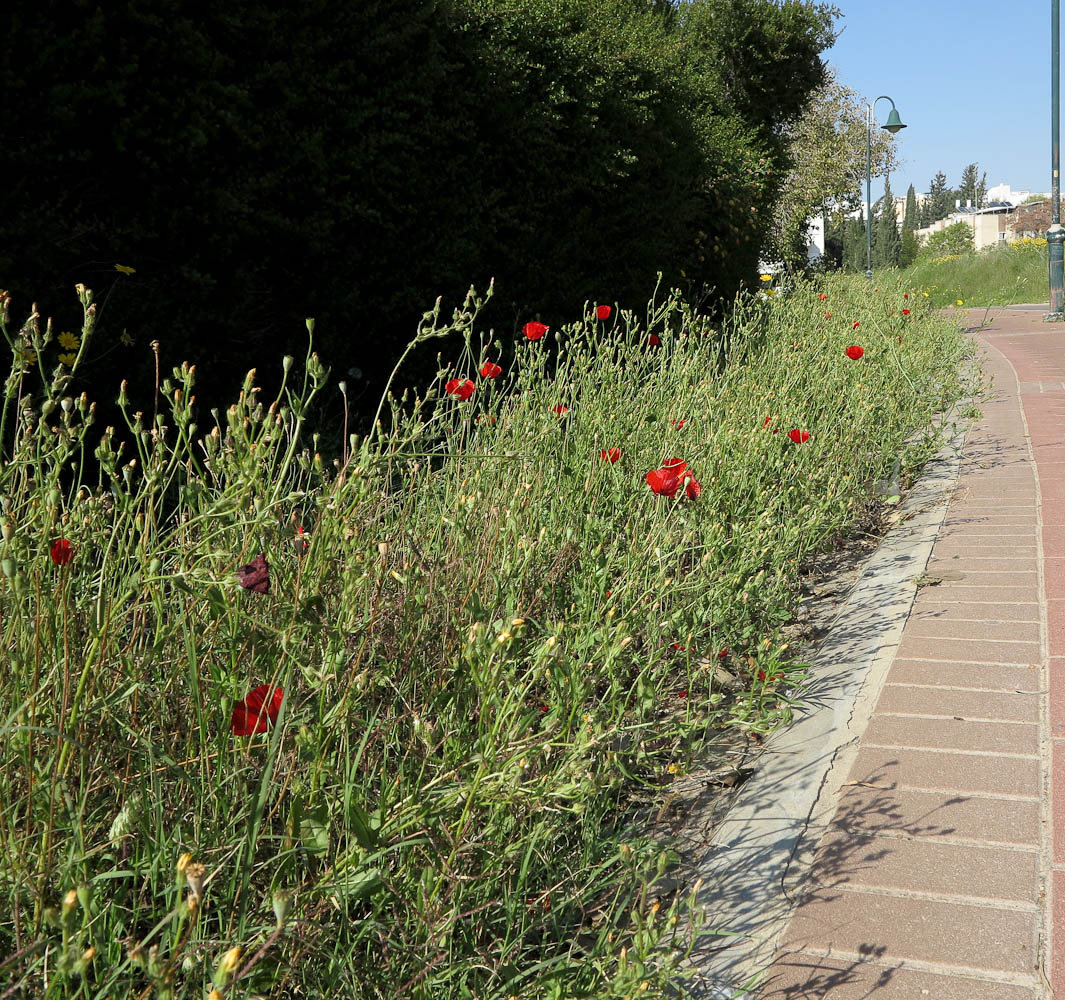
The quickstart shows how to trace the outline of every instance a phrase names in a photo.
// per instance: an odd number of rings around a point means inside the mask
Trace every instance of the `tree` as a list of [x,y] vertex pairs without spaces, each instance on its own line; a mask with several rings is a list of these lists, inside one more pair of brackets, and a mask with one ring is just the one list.
[[[794,268],[806,263],[806,228],[810,217],[835,207],[856,208],[863,196],[866,161],[866,112],[861,96],[830,76],[812,94],[803,114],[787,131],[789,167],[774,214],[767,254]],[[872,138],[872,170],[875,175],[886,174],[897,165],[893,135],[879,128]]]
[[948,216],[953,208],[950,192],[947,186],[947,180],[945,174],[939,170],[930,184],[928,199],[924,202],[928,209],[927,220],[922,222],[922,228]]
[[981,208],[986,195],[986,171],[982,176],[978,176],[979,172],[977,163],[970,163],[963,169],[961,183],[959,187],[957,196],[961,201],[963,206],[970,202],[974,208]]
[[885,179],[884,195],[880,201],[876,219],[874,267],[898,267],[901,242],[896,208],[889,179]]
[[907,191],[903,223],[903,229],[915,230],[918,226],[919,212],[915,189],[911,183]]
[[963,219],[940,231],[930,234],[922,248],[921,253],[934,258],[952,255],[958,255],[973,251],[974,247],[974,239],[972,226]]
[[908,188],[903,222],[900,237],[899,256],[898,263],[899,267],[907,267],[917,256],[919,249],[919,245],[915,235],[919,216],[915,190],[912,184]]

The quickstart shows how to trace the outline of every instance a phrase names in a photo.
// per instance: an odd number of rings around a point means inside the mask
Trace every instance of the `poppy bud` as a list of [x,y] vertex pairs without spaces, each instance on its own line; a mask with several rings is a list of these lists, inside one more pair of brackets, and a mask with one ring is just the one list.
[[243,952],[241,946],[235,946],[225,953],[220,960],[213,977],[214,986],[224,988],[230,985],[234,978],[238,969],[239,962]]

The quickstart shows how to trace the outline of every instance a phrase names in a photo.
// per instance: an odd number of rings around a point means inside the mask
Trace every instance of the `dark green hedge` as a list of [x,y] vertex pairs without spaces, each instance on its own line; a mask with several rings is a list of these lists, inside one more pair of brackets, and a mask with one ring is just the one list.
[[[239,374],[254,364],[272,378],[281,352],[301,349],[305,316],[316,316],[320,350],[336,374],[361,368],[361,398],[368,404],[423,311],[441,294],[449,304],[494,276],[497,290],[486,319],[506,336],[534,315],[552,324],[574,317],[586,299],[641,306],[662,271],[666,282],[727,300],[752,274],[784,164],[778,134],[822,76],[819,54],[830,43],[832,11],[823,4],[773,0],[694,0],[675,6],[661,0],[410,0],[233,2],[194,8],[172,0],[116,0],[106,5],[16,1],[0,30],[0,81],[5,97],[0,169],[0,286],[13,291],[18,316],[35,300],[66,329],[76,321],[75,282],[90,285],[103,305],[98,341],[85,374],[92,395],[112,399],[122,375],[137,379],[142,406],[150,397],[151,339],[163,344],[164,369],[186,357],[199,363],[201,404],[230,397]],[[436,369],[428,355],[407,373],[416,382]],[[117,262],[137,268],[128,278],[114,270]]]

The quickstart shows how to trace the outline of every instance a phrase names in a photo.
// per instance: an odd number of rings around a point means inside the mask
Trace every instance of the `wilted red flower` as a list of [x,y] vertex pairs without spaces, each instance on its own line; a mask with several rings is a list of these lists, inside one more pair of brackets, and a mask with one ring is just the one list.
[[909,297],[909,293],[904,293],[904,299],[908,299]]
[[445,389],[446,393],[457,397],[462,401],[468,400],[475,390],[475,384],[469,379],[462,380],[456,379],[451,379],[445,385]]
[[828,296],[824,293],[820,293],[818,297],[822,301],[823,301],[827,300]]
[[244,699],[235,705],[231,719],[231,729],[234,735],[245,736],[266,732],[268,724],[276,724],[277,718],[283,697],[283,690],[279,687],[271,689],[268,685],[262,685],[252,690]]
[[557,404],[551,409],[557,414],[561,416],[568,412],[569,412],[569,408],[561,404]]
[[596,314],[598,319],[603,321],[608,320],[612,312],[612,307],[609,305],[598,305],[596,309]]
[[270,588],[269,568],[264,555],[260,554],[252,563],[244,565],[236,570],[239,582],[243,588],[251,590],[257,593],[264,594],[268,592]]
[[831,318],[831,314],[830,312],[826,312],[825,314],[825,318]]
[[860,324],[860,321],[854,321],[853,326],[852,328],[855,329],[859,328]]
[[686,647],[676,642],[671,644],[671,648],[676,650],[690,652],[694,652],[694,649],[690,647]]
[[865,354],[864,350],[861,346],[853,345],[845,348],[845,353],[847,357],[853,360],[858,360]]
[[653,347],[658,346],[660,342],[658,336],[654,334],[650,334],[646,339],[647,344]]
[[729,648],[723,648],[717,655],[717,659],[723,659],[727,656],[729,652]]
[[686,688],[681,690],[677,691],[677,698],[684,699],[688,697],[689,692]]
[[621,456],[621,452],[619,448],[615,447],[611,447],[613,448],[601,450],[600,454],[602,459],[608,461],[612,464],[616,463]]
[[701,495],[701,486],[689,472],[685,477],[685,492],[689,499],[694,499]]
[[549,330],[549,326],[537,321],[532,321],[525,324],[523,331],[527,339],[534,341],[541,339]]
[[55,541],[50,550],[50,555],[53,562],[57,565],[67,565],[72,561],[73,555],[73,547],[70,541],[65,538],[60,538]]
[[900,335],[898,338],[898,343],[900,344],[902,343],[902,339]]
[[910,313],[910,309],[906,308],[902,310],[902,314],[905,315],[909,315]]
[[672,420],[670,425],[675,427],[679,430],[684,428],[688,422],[686,419]]
[[540,704],[539,709],[541,713],[545,713],[549,711],[549,707],[545,704]]
[[298,555],[304,555],[308,548],[308,542],[306,533],[303,526],[299,525],[296,530],[297,534],[294,540],[294,546]]
[[796,444],[804,443],[809,440],[811,434],[807,431],[795,428],[788,432],[788,437]]
[[757,675],[759,681],[765,681],[766,677],[765,671],[759,670]]
[[502,373],[502,369],[499,365],[486,361],[480,370],[480,374],[483,378],[492,379],[496,378]]

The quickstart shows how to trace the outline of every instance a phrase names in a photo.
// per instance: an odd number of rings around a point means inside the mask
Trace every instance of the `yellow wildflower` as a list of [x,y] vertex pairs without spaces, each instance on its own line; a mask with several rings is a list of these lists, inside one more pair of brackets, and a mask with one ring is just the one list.
[[956,305],[959,306],[963,306],[963,304],[964,304],[962,299],[958,299],[957,301],[956,299]]
[[763,282],[768,282],[772,281],[772,276],[769,274],[761,274],[759,279]]
[[77,356],[76,352],[71,352],[67,353],[58,354],[58,359],[63,365],[72,366],[76,360]]
[[80,338],[75,334],[68,332],[63,332],[58,336],[58,341],[61,346],[67,350],[76,350],[80,343]]
[[36,351],[28,348],[22,348],[19,354],[20,358],[28,363],[36,363],[38,356]]
[[135,268],[115,263],[117,264],[114,265],[116,270],[125,274],[130,275],[135,273]]

